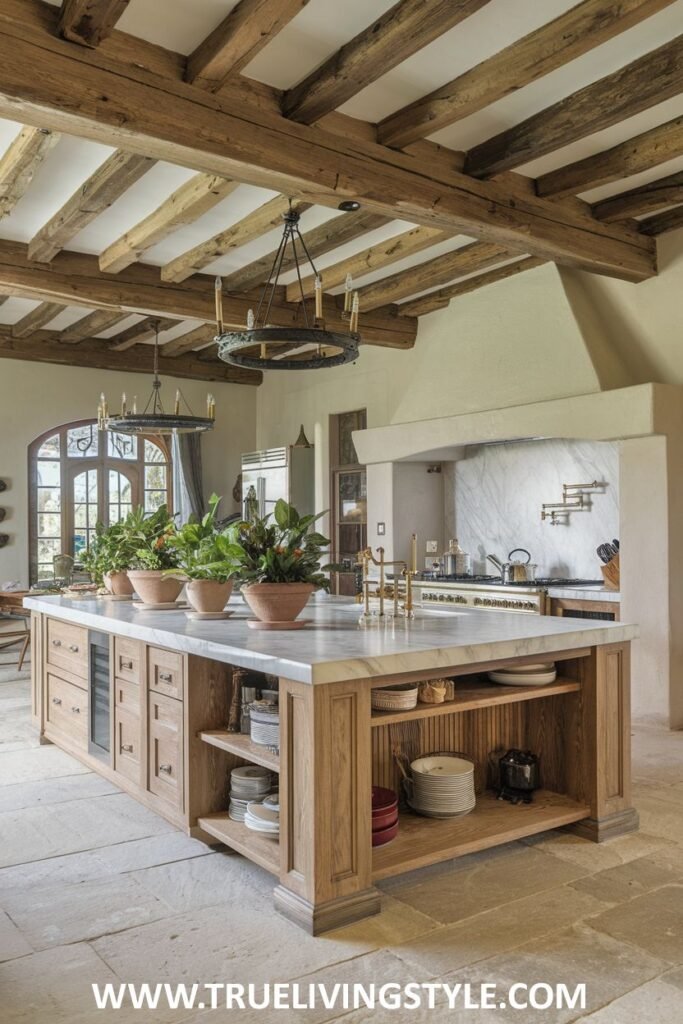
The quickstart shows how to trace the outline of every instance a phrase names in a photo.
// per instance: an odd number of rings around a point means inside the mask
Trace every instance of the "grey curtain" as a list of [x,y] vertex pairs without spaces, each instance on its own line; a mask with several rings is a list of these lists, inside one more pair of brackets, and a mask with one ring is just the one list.
[[172,443],[173,489],[174,511],[179,514],[176,523],[181,524],[186,523],[192,513],[200,518],[206,512],[203,491],[201,442],[201,434],[174,434]]

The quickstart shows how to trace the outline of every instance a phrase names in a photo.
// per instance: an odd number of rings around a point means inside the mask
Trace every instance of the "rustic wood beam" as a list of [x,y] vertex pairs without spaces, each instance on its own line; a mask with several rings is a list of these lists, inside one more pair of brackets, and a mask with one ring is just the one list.
[[[360,210],[336,217],[303,234],[303,239],[313,260],[389,223],[391,219]],[[223,278],[224,287],[233,291],[246,291],[265,283],[269,278],[276,255],[274,251],[256,260],[237,271]],[[286,255],[282,264],[282,274],[295,269],[295,261],[290,255]]]
[[681,205],[644,219],[639,222],[639,228],[642,233],[648,236],[657,236],[679,228],[683,227],[683,205]]
[[[160,282],[157,268],[137,263],[117,275],[103,274],[99,269],[97,258],[64,251],[49,264],[35,264],[28,260],[25,245],[0,240],[0,292],[7,291],[17,296],[124,313],[197,320],[212,323],[215,317],[214,281],[203,274],[179,286]],[[363,338],[365,343],[394,347],[412,347],[416,338],[417,321],[399,316],[394,306],[364,315],[362,321]],[[225,292],[223,299],[224,322],[242,328],[246,322],[248,309],[255,304],[252,296]],[[300,305],[287,304],[282,288],[276,296],[271,311],[271,321],[281,326],[295,326],[304,322]],[[346,331],[348,327],[337,306],[326,310],[329,329]]]
[[95,47],[110,34],[131,0],[62,0],[59,27],[60,34],[66,39],[91,47]]
[[683,203],[683,171],[659,179],[642,186],[623,192],[595,203],[592,207],[593,214],[597,219],[607,221],[618,221],[640,216],[666,207]]
[[453,299],[463,295],[545,264],[548,261],[535,257],[526,257],[517,261],[475,276],[428,294],[415,300],[401,304],[399,308],[400,315],[421,316],[448,306]]
[[55,145],[59,138],[58,134],[45,129],[24,126],[0,159],[0,218],[8,216],[27,190],[36,172],[51,148]]
[[13,338],[23,338],[31,335],[46,325],[64,310],[64,305],[60,303],[55,303],[43,302],[12,326],[11,330]]
[[213,342],[216,335],[216,329],[215,325],[201,325],[185,334],[168,342],[165,342],[161,350],[164,357],[169,357],[176,358],[181,355],[196,349],[200,349]]
[[92,338],[104,331],[129,318],[130,314],[116,310],[100,309],[88,314],[60,333],[60,341],[64,344],[77,344],[88,338]]
[[573,94],[478,145],[468,152],[465,166],[466,172],[475,176],[487,176],[520,166],[622,121],[679,93],[683,88],[683,34],[611,74],[586,86]]
[[673,159],[683,154],[683,119],[682,115],[613,147],[540,176],[536,180],[536,191],[539,196],[553,196],[557,198],[582,192],[632,176]]
[[[369,142],[294,123],[268,110],[192,87],[84,47],[74,47],[50,35],[34,17],[28,23],[14,0],[0,0],[0,114],[47,126],[210,173],[231,177],[332,206],[347,198],[361,200],[365,211],[476,236],[569,265],[632,280],[642,280],[655,274],[654,244],[632,229],[601,223],[563,204],[512,195],[503,183],[476,181],[426,157],[397,152]],[[106,104],[92,100],[97,96],[107,96]],[[43,74],[33,75],[34,67],[41,66]]]
[[73,194],[61,208],[34,236],[29,243],[29,258],[41,262],[49,262],[75,236],[118,199],[150,169],[154,166],[155,160],[141,155],[118,150],[109,157]]
[[[283,217],[289,207],[289,199],[285,196],[277,196],[244,217],[230,227],[184,253],[162,267],[161,276],[163,281],[180,283],[196,273],[221,256],[254,240],[274,229],[283,226]],[[301,212],[309,208],[311,204],[294,204]]]
[[240,0],[208,37],[187,58],[187,81],[213,92],[220,90],[228,78],[241,70],[306,6],[309,0]]
[[176,326],[179,321],[169,318],[160,318],[148,317],[112,337],[109,342],[109,348],[113,351],[124,351],[137,345],[154,339],[157,331],[162,332]]
[[490,0],[400,0],[328,59],[322,65],[284,95],[283,110],[288,117],[309,125],[340,106],[364,88],[485,5]]
[[359,293],[361,311],[371,310],[388,303],[392,303],[430,288],[435,288],[449,283],[459,277],[475,272],[514,255],[502,247],[492,243],[473,242],[449,253],[376,282],[361,289]]
[[388,116],[378,124],[378,140],[384,144],[400,148],[453,124],[533,82],[635,25],[670,4],[674,0],[584,0],[556,18],[484,60],[445,85]]
[[105,272],[116,273],[140,259],[143,254],[178,228],[194,221],[231,194],[237,186],[237,182],[212,175],[198,174],[182,185],[154,211],[109,246],[99,257],[100,269]]
[[[40,331],[28,339],[14,339],[8,326],[0,326],[0,358],[5,358],[71,366],[80,366],[150,375],[153,369],[153,346],[138,346],[125,352],[112,352],[101,339],[87,339],[77,349],[61,344],[60,332]],[[187,354],[178,358],[168,359],[160,351],[159,368],[161,375],[167,376],[227,383],[237,383],[255,386],[262,382],[262,372],[232,366],[201,354]]]
[[[416,227],[392,237],[333,265],[325,268],[320,272],[324,290],[329,291],[343,284],[349,274],[354,278],[360,277],[422,251],[449,239],[452,235],[437,228]],[[287,286],[287,300],[294,302],[300,297],[302,287],[305,297],[314,294],[315,286],[315,275],[310,275],[303,279],[300,287],[298,280]]]

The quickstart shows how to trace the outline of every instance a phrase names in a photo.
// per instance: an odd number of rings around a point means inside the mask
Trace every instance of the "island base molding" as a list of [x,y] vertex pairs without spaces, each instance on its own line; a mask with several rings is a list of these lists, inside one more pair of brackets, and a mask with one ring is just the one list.
[[601,843],[639,830],[639,814],[633,807],[602,819],[586,818],[565,827],[564,829],[592,842]]
[[296,923],[311,935],[318,935],[356,922],[365,918],[377,915],[381,912],[381,893],[373,888],[321,904],[314,904],[280,884],[274,891],[274,904],[279,913]]

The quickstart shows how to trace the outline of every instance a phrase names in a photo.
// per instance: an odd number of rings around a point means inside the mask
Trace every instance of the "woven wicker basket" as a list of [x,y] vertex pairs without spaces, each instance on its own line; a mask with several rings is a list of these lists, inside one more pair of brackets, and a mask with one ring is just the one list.
[[373,689],[371,693],[371,707],[376,710],[396,711],[403,710],[412,710],[417,706],[418,694],[418,686],[414,684],[406,684],[398,686]]

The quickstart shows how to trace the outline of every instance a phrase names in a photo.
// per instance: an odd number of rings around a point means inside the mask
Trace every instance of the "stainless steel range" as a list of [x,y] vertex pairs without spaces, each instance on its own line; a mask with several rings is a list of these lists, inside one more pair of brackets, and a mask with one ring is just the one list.
[[513,583],[503,584],[499,576],[473,576],[459,577],[432,576],[425,574],[416,578],[414,582],[415,603],[424,607],[463,607],[484,610],[497,610],[519,613],[544,615],[547,609],[548,587],[561,586],[601,585],[602,581],[588,580],[574,580],[550,578],[537,579],[534,583],[517,584]]

